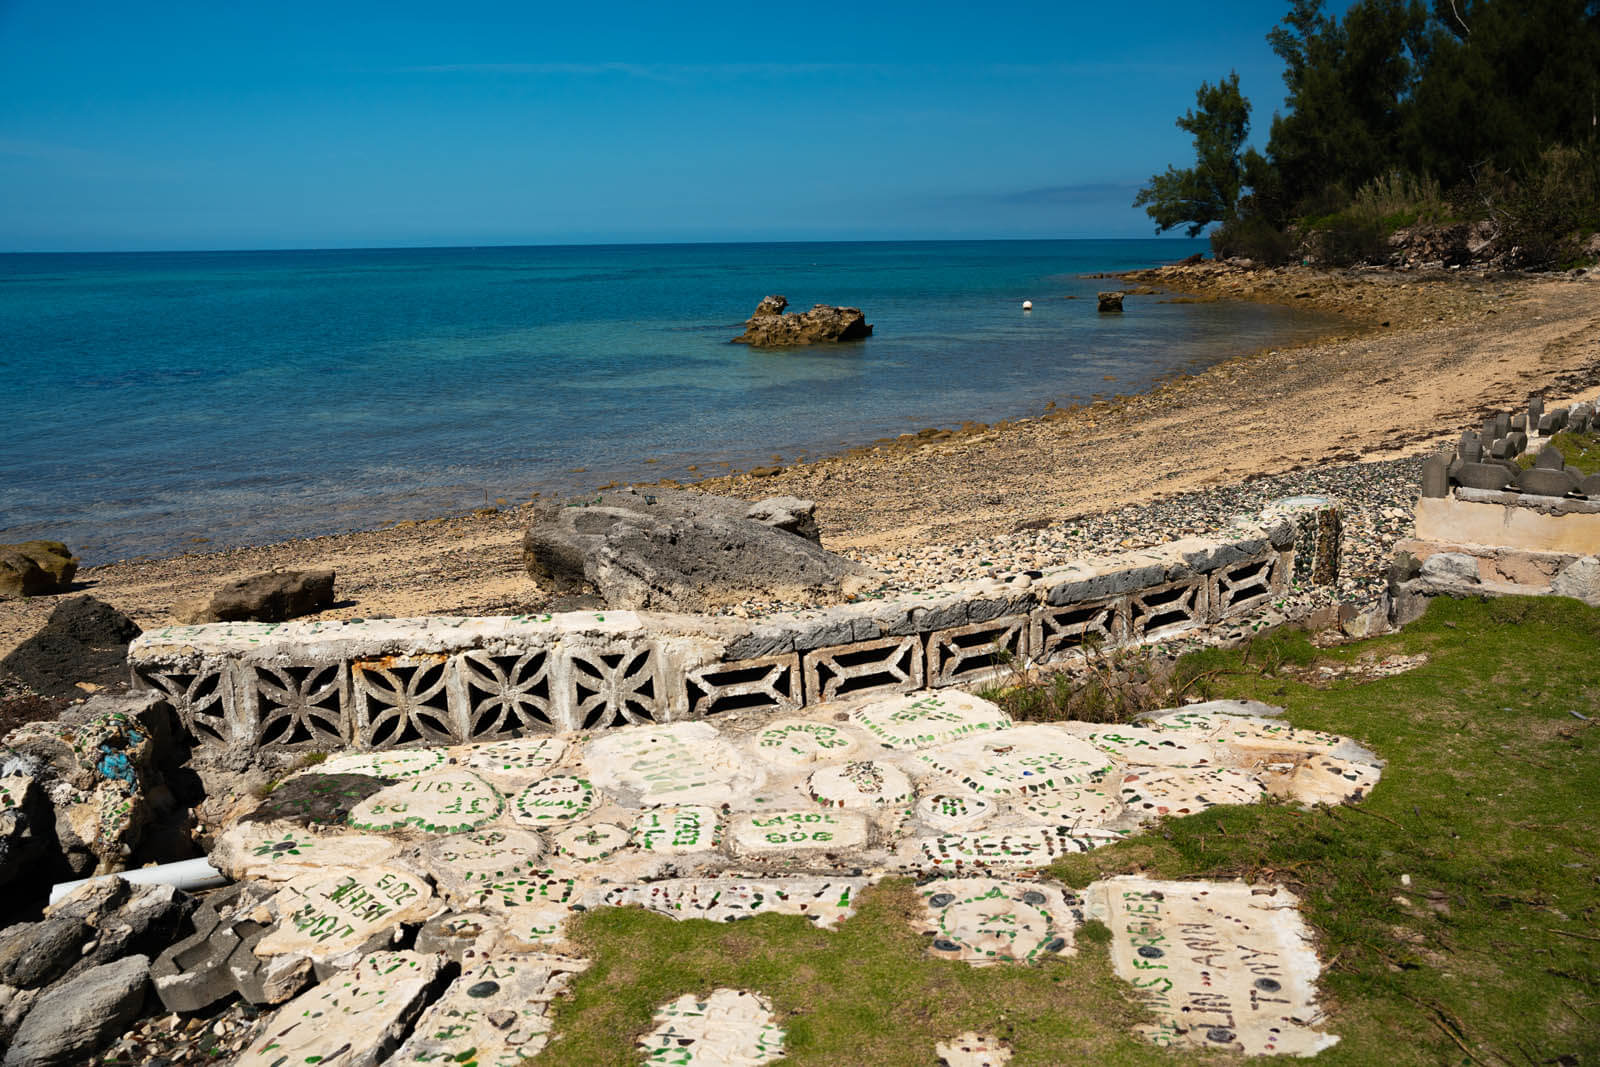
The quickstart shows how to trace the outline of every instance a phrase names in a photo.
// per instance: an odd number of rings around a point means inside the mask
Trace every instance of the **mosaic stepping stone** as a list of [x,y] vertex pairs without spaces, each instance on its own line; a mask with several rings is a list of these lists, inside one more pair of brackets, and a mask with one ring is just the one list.
[[720,841],[718,818],[714,809],[702,806],[684,806],[652,809],[641,813],[633,825],[632,836],[642,852],[661,855],[694,853],[713,849]]
[[1238,883],[1155,881],[1129,876],[1096,883],[1084,891],[1090,915],[1103,920],[1112,931],[1111,956],[1114,969],[1159,1022],[1139,1028],[1155,1044],[1180,1050],[1207,1049],[1254,1055],[1281,1054],[1311,1056],[1337,1042],[1338,1037],[1314,1029],[1306,1021],[1320,1018],[1315,983],[1319,968],[1309,931],[1301,920],[1293,894],[1279,887]]
[[354,968],[334,975],[281,1007],[267,1020],[261,1033],[233,1063],[238,1067],[282,1067],[287,1064],[369,1064],[377,1062],[382,1035],[403,1029],[404,1022],[420,1007],[444,962],[440,957],[412,952],[379,952],[363,957]]
[[310,872],[333,867],[361,868],[388,860],[400,852],[401,844],[393,839],[363,834],[322,834],[289,820],[274,822],[240,822],[230,827],[219,836],[209,856],[211,863],[233,880],[261,879],[269,881],[287,881]]
[[549,1004],[577,973],[587,968],[589,961],[548,955],[502,955],[463,972],[423,1014],[389,1064],[447,1064],[514,1065],[540,1052],[548,1042],[551,1026]]
[[512,813],[515,821],[526,826],[545,827],[564,824],[586,815],[598,805],[600,799],[589,781],[572,775],[553,775],[534,782],[517,793],[512,802]]
[[955,778],[978,794],[992,796],[1020,796],[1100,780],[1114,767],[1111,760],[1098,748],[1061,730],[1039,725],[1024,725],[1000,733],[973,737],[920,753],[919,760]]
[[826,807],[869,808],[881,805],[906,803],[913,795],[913,788],[907,775],[896,767],[880,761],[854,761],[822,768],[808,777],[808,789],[812,798]]
[[465,833],[495,819],[505,810],[505,802],[497,790],[475,774],[464,770],[452,770],[404,780],[375,794],[355,807],[349,815],[349,824],[357,829],[380,832],[411,828],[433,833]]
[[938,829],[956,831],[974,828],[982,824],[995,813],[995,803],[987,798],[966,792],[956,793],[938,793],[925,795],[917,801],[915,812],[918,819],[929,826]]
[[801,766],[824,759],[835,759],[847,756],[859,748],[859,741],[836,725],[800,719],[780,719],[772,722],[754,735],[755,752],[763,758],[786,766]]
[[398,750],[352,754],[333,757],[302,773],[325,774],[358,774],[391,779],[419,777],[442,769],[447,763],[447,751],[441,748]]
[[257,956],[297,954],[321,961],[361,948],[374,936],[403,923],[423,921],[437,905],[429,883],[416,873],[394,866],[374,866],[369,868],[307,873],[284,884],[277,894],[278,924],[255,947]]
[[1058,856],[1086,852],[1117,839],[1120,835],[1091,830],[1075,833],[1065,826],[1033,826],[983,832],[951,833],[921,840],[919,849],[923,862],[939,869],[953,870],[962,868],[999,866],[1016,867],[1037,867],[1046,865]]
[[254,811],[242,818],[240,822],[269,822],[292,821],[302,825],[343,825],[354,808],[369,797],[389,786],[389,782],[372,775],[337,773],[304,773],[287,779],[263,799]]
[[1045,883],[1007,881],[984,878],[937,879],[920,886],[918,891],[927,913],[915,922],[922,933],[931,938],[930,955],[981,965],[1008,962],[1034,963],[1051,954],[1073,953],[1073,931],[1081,920],[1081,900]]
[[484,886],[530,876],[542,869],[546,846],[544,839],[534,832],[512,828],[487,828],[473,832],[452,835],[429,842],[422,850],[421,861],[442,892],[457,899],[469,897]]
[[547,736],[536,738],[522,738],[475,746],[465,761],[468,767],[490,773],[512,775],[540,773],[560,761],[567,748],[567,742],[565,738]]
[[724,804],[755,789],[763,779],[761,771],[739,755],[710,723],[687,722],[664,725],[621,729],[590,742],[584,755],[596,787],[616,791],[637,793],[642,807],[664,804]]
[[782,1059],[785,1033],[776,1023],[769,1004],[757,994],[725,988],[715,990],[703,1000],[689,993],[658,1009],[654,1018],[656,1028],[637,1042],[647,1065],[680,1065],[686,1067],[752,1067]]
[[936,693],[928,692],[898,696],[866,705],[852,714],[852,720],[889,748],[914,750],[943,745],[968,735],[1007,729],[1013,724],[1011,718],[995,704],[956,690],[943,690]]
[[462,907],[485,910],[499,918],[507,931],[500,948],[531,948],[560,941],[571,914],[571,905],[578,900],[582,887],[574,872],[566,869],[546,868],[525,875],[494,882],[476,883],[465,893],[452,894]]
[[1267,790],[1274,795],[1306,804],[1332,804],[1358,800],[1368,794],[1381,778],[1381,770],[1371,765],[1326,755],[1316,755],[1290,764],[1282,770],[1270,764],[1261,776]]
[[825,929],[853,913],[854,900],[872,879],[861,877],[830,879],[783,878],[760,880],[730,878],[668,879],[636,885],[620,885],[596,888],[584,897],[584,906],[640,906],[679,920],[694,918],[716,921],[735,921],[759,914],[772,913],[803,916]]
[[1051,789],[1011,801],[1012,809],[1049,824],[1084,830],[1098,828],[1115,819],[1122,813],[1124,806],[1118,790],[1102,786],[1076,786]]
[[569,827],[556,833],[553,839],[557,853],[579,863],[593,863],[607,858],[627,846],[632,836],[626,828],[610,823],[602,822]]
[[1212,744],[1225,745],[1237,750],[1254,753],[1258,752],[1285,753],[1291,752],[1322,753],[1331,752],[1345,740],[1337,735],[1317,731],[1297,729],[1279,720],[1241,716],[1217,716],[1218,728],[1207,738]]
[[1182,816],[1199,812],[1218,805],[1257,803],[1265,796],[1266,789],[1254,775],[1232,768],[1193,770],[1174,769],[1130,772],[1123,777],[1121,793],[1126,810],[1137,814]]
[[1207,742],[1178,736],[1176,731],[1166,731],[1137,726],[1117,726],[1095,730],[1081,735],[1084,739],[1123,764],[1139,766],[1184,766],[1189,767],[1214,765],[1218,758],[1215,749]]
[[731,838],[736,850],[750,854],[820,850],[830,852],[860,848],[866,846],[868,834],[865,818],[861,814],[843,811],[794,810],[788,811],[735,813],[731,818]]
[[935,1052],[946,1067],[1002,1067],[1011,1060],[1013,1054],[1011,1049],[995,1036],[968,1031],[949,1040],[935,1044]]

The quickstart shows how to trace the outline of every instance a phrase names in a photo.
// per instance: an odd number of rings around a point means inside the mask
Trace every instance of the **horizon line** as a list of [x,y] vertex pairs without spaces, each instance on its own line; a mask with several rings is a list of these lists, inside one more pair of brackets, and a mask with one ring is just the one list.
[[1191,241],[1205,238],[1155,235],[1148,236],[1044,237],[947,237],[842,239],[598,241],[424,244],[247,247],[62,249],[0,249],[0,256],[67,255],[257,254],[264,253],[355,252],[541,248],[600,248],[755,245],[992,243],[1036,243],[1066,241]]

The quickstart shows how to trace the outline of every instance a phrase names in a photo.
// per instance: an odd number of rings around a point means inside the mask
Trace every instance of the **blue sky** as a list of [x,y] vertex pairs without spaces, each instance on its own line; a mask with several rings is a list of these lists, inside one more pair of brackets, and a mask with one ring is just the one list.
[[314,247],[667,241],[1152,236],[1150,221],[1129,203],[1149,174],[1191,160],[1190,142],[1172,121],[1193,103],[1196,86],[1236,69],[1255,108],[1253,138],[1259,144],[1283,95],[1280,64],[1263,39],[1288,2],[964,3],[775,6],[742,4],[298,2],[0,0],[0,251]]

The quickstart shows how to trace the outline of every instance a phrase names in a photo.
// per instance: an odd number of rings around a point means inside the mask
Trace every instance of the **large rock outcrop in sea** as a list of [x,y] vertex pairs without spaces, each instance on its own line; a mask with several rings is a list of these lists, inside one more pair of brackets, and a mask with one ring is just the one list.
[[745,322],[746,332],[732,342],[762,347],[775,347],[860,340],[870,336],[873,329],[859,308],[817,304],[811,310],[801,313],[783,313],[789,302],[781,295],[769,295],[762,300],[751,317]]
[[539,508],[524,538],[524,561],[530,575],[545,589],[559,593],[596,593],[611,609],[705,611],[750,598],[817,601],[837,600],[875,584],[878,575],[819,546],[812,502],[780,497],[753,503],[689,491],[628,489]]

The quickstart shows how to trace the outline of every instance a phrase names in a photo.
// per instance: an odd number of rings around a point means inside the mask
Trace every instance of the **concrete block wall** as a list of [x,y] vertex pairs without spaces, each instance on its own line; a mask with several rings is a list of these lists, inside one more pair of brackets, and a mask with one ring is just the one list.
[[932,590],[745,620],[660,613],[590,612],[529,616],[217,624],[159,629],[142,634],[129,649],[135,686],[165,693],[196,740],[203,745],[309,750],[459,743],[638,723],[702,719],[738,709],[783,713],[826,701],[985,682],[1021,663],[1041,664],[1085,656],[1087,648],[1146,644],[1195,633],[1257,611],[1297,581],[1331,585],[1338,573],[1339,508],[1324,497],[1283,501],[1222,539],[1187,539],[1119,557],[1080,560],[1002,581],[955,583]]

